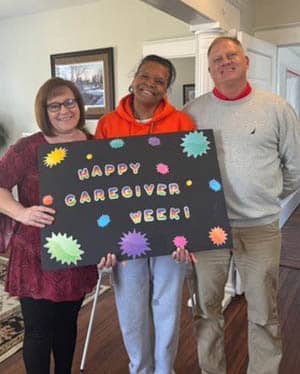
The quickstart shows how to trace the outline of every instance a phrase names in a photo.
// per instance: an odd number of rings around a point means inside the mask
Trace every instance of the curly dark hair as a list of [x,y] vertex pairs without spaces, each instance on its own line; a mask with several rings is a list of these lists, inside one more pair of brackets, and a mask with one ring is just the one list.
[[169,75],[167,85],[168,88],[173,84],[176,78],[176,70],[172,62],[169,60],[160,56],[152,54],[153,55],[148,55],[143,58],[139,64],[135,74],[135,76],[138,74],[141,68],[145,63],[150,62],[154,62],[159,64],[167,68],[169,73]]

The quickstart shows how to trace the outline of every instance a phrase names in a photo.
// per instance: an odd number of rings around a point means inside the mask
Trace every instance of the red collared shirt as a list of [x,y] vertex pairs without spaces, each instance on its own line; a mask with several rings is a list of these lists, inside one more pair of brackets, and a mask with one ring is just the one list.
[[231,101],[233,101],[238,100],[247,96],[251,93],[252,89],[248,81],[247,84],[245,88],[238,96],[233,98],[229,98],[224,95],[215,87],[212,92],[217,97],[222,100]]

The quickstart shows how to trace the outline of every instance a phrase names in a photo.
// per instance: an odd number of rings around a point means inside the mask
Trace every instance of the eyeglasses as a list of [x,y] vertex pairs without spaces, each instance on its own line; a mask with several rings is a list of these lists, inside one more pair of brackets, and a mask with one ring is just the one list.
[[51,103],[46,105],[47,110],[50,112],[55,113],[60,111],[62,106],[63,106],[67,109],[71,109],[75,107],[77,103],[77,99],[75,98],[70,98],[68,99],[67,99],[63,102],[62,103],[56,102]]

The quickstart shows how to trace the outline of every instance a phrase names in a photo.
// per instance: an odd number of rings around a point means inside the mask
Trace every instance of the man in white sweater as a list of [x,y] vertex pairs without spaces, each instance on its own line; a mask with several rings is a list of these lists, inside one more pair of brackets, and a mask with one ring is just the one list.
[[229,37],[219,37],[213,41],[208,51],[209,71],[215,85],[214,91],[196,98],[183,109],[191,115],[199,129],[213,129],[215,137],[218,156],[229,219],[232,227],[233,249],[225,249],[196,252],[197,260],[195,266],[197,281],[197,299],[199,307],[199,317],[196,322],[199,363],[203,374],[226,374],[226,363],[224,349],[224,322],[221,305],[231,257],[232,256],[240,274],[248,305],[248,343],[249,355],[248,374],[278,374],[282,353],[280,328],[277,307],[278,279],[281,237],[278,221],[280,210],[279,198],[286,196],[300,187],[300,123],[294,111],[285,100],[278,96],[252,88],[246,79],[249,61],[239,40]]

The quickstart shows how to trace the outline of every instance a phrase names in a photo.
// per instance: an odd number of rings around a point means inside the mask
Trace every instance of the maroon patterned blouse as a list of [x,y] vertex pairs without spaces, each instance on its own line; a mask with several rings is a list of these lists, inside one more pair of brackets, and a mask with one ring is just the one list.
[[[93,289],[97,281],[98,275],[96,266],[88,266],[61,270],[43,271],[41,267],[41,256],[40,229],[18,223],[14,224],[13,231],[8,217],[0,214],[0,252],[9,247],[11,251],[6,282],[6,290],[11,296],[28,297],[51,300],[57,302],[78,300]],[[37,156],[38,145],[47,143],[41,132],[21,139],[12,146],[0,161],[0,187],[11,190],[13,186],[18,185],[19,201],[25,206],[39,205],[38,161]]]

